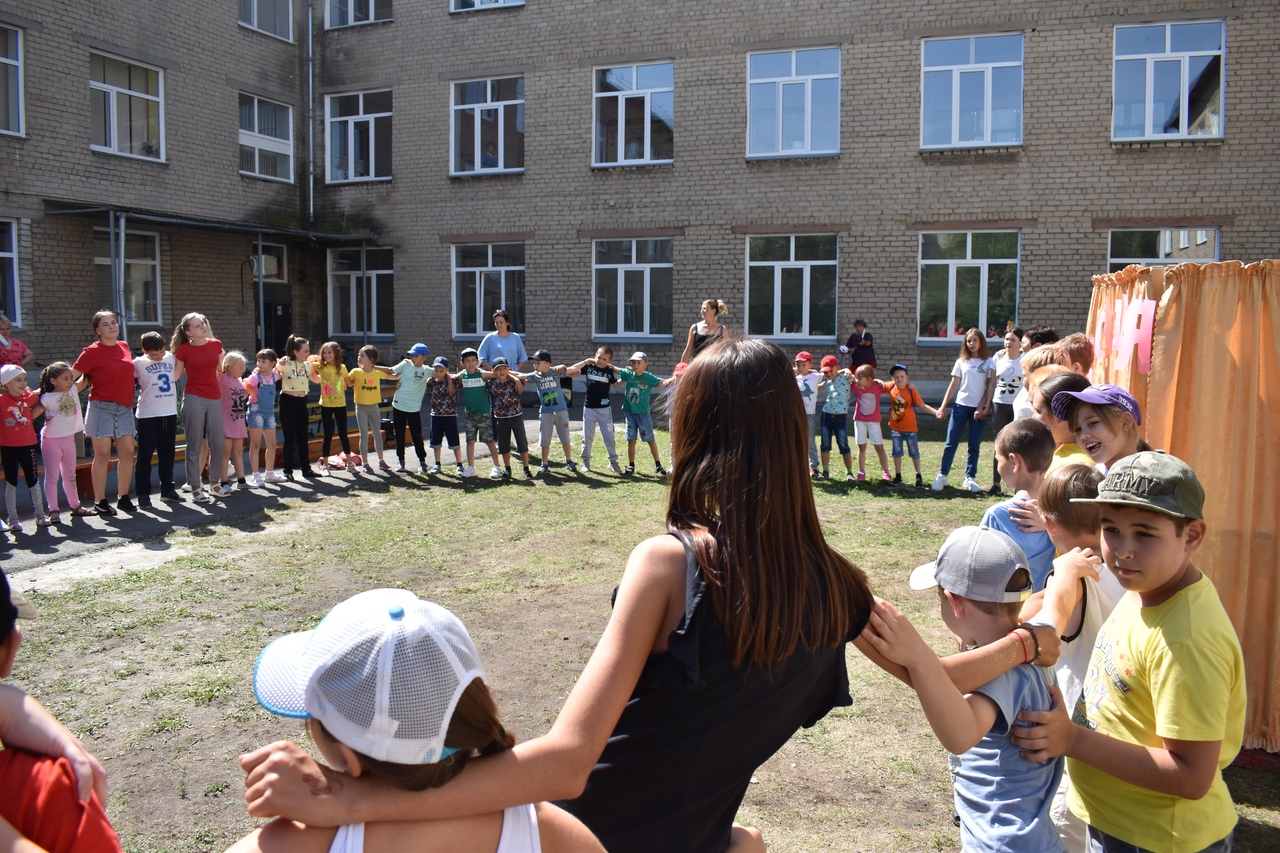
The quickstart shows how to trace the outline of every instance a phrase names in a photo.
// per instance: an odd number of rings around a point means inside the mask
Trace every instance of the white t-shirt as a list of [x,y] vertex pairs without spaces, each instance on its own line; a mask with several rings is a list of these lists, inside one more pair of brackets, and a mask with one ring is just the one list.
[[803,375],[796,375],[797,384],[800,391],[806,414],[810,415],[815,414],[819,388],[822,378],[822,374],[812,370]]
[[141,418],[175,416],[177,412],[177,391],[173,378],[175,367],[175,355],[167,352],[160,360],[152,360],[147,354],[133,359],[135,375],[140,391],[136,406],[136,417]]
[[1011,358],[1006,355],[1001,354],[992,359],[996,376],[996,383],[993,402],[1004,404],[1012,404],[1023,383],[1023,373],[1020,361],[1021,355]]
[[1065,707],[1074,710],[1083,689],[1083,685],[1098,634],[1103,624],[1126,592],[1105,563],[1097,567],[1100,580],[1085,579],[1085,605],[1082,613],[1080,626],[1074,638],[1063,642],[1055,669],[1058,685],[1063,694]]
[[78,392],[73,388],[65,392],[50,392],[40,395],[40,404],[45,410],[42,436],[53,438],[69,436],[83,430],[84,424]]
[[1018,390],[1012,402],[1015,419],[1029,418],[1035,416],[1035,411],[1028,392],[1026,386],[1022,385]]
[[993,367],[991,359],[970,358],[972,359],[957,359],[951,372],[951,376],[960,378],[959,387],[954,404],[978,408],[982,403],[988,374],[992,372]]

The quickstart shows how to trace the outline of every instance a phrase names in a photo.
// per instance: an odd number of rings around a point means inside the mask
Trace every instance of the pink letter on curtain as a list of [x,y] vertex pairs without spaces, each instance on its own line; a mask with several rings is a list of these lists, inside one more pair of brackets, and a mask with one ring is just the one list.
[[1126,371],[1135,345],[1138,349],[1138,372],[1143,375],[1150,375],[1150,370],[1156,302],[1150,299],[1131,299],[1126,301],[1117,299],[1112,320],[1113,328],[1113,346],[1116,358],[1112,366],[1113,373]]

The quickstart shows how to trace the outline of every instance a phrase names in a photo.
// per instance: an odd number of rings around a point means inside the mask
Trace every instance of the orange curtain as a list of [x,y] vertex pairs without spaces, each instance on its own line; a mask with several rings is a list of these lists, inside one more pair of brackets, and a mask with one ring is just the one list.
[[1154,331],[1146,424],[1148,442],[1189,462],[1205,486],[1208,538],[1195,562],[1211,577],[1242,642],[1249,686],[1244,747],[1280,751],[1280,549],[1276,548],[1280,527],[1280,261],[1270,260],[1245,266],[1238,262],[1181,265],[1166,270]]
[[1147,268],[1132,266],[1114,274],[1095,276],[1088,328],[1097,352],[1092,380],[1125,386],[1140,402],[1145,437],[1151,445],[1182,458],[1194,468],[1206,491],[1207,540],[1195,563],[1211,577],[1241,640],[1249,689],[1244,746],[1280,752],[1280,506],[1280,261],[1269,260],[1245,266],[1238,262]]

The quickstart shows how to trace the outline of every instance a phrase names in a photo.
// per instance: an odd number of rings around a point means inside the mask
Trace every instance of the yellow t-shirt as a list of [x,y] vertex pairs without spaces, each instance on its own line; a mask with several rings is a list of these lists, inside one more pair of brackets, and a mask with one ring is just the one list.
[[1211,581],[1206,576],[1156,607],[1142,607],[1138,595],[1125,596],[1099,631],[1074,721],[1122,741],[1160,749],[1163,738],[1192,741],[1221,741],[1218,769],[1208,794],[1199,801],[1176,797],[1128,784],[1076,760],[1067,759],[1071,784],[1070,811],[1087,823],[1130,844],[1159,853],[1193,853],[1229,835],[1238,818],[1221,772],[1241,750],[1246,702],[1244,665],[1238,638]]
[[305,361],[292,359],[285,359],[279,366],[281,377],[281,392],[293,394],[308,394],[310,385],[310,372],[309,363]]
[[382,402],[381,391],[381,381],[384,374],[378,370],[366,371],[358,367],[349,371],[348,375],[354,384],[354,402],[358,405],[378,405]]
[[1068,443],[1060,446],[1056,449],[1046,473],[1047,474],[1064,465],[1075,463],[1080,463],[1091,466],[1095,465],[1092,459],[1076,443]]
[[320,405],[327,407],[346,407],[346,379],[348,375],[348,371],[345,365],[330,365],[326,364],[317,368],[321,381]]

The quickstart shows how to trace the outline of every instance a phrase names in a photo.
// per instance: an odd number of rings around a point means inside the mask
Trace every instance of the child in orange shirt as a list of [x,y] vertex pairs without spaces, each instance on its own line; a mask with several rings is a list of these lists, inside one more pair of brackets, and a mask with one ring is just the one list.
[[906,452],[911,458],[915,468],[917,488],[924,488],[917,435],[918,431],[915,407],[919,407],[936,416],[937,410],[924,403],[916,388],[909,383],[909,373],[905,364],[899,363],[891,367],[892,382],[882,382],[891,400],[889,419],[895,473],[892,484],[902,484],[901,470],[905,444]]

